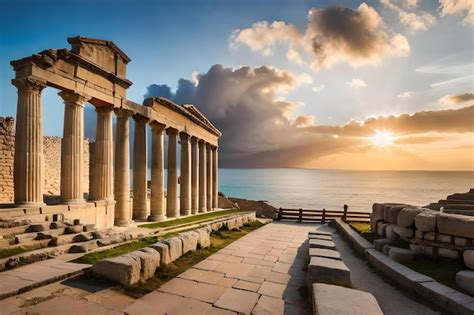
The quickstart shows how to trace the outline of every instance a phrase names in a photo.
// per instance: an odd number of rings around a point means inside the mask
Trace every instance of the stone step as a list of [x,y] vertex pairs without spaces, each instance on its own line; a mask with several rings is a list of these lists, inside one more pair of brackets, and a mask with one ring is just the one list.
[[308,287],[311,287],[313,283],[323,283],[339,285],[346,286],[351,286],[350,271],[348,267],[342,261],[333,259],[318,257],[311,257],[308,265],[307,274],[307,281]]
[[447,200],[440,200],[439,199],[438,204],[444,205],[445,204],[473,204],[474,206],[474,200],[458,199],[451,199]]
[[445,208],[443,209],[450,210],[474,210],[474,204],[443,204],[445,205],[440,205]]
[[471,193],[455,193],[451,195],[447,196],[447,200],[452,199],[471,200],[474,200],[474,193],[470,192]]
[[0,236],[4,238],[14,238],[15,235],[25,233],[25,232],[28,227],[28,225],[21,225],[23,226],[19,226],[8,228],[4,228],[0,229]]

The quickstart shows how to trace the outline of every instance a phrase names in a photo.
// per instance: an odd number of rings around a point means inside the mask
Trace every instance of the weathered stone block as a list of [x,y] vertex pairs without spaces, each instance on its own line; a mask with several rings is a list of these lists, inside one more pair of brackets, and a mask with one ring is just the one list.
[[456,275],[456,283],[462,288],[471,294],[474,295],[474,271],[468,270],[462,270],[464,271],[459,271]]
[[318,257],[312,257],[308,266],[307,275],[307,281],[309,286],[313,283],[324,283],[340,285],[349,286],[351,285],[350,274],[350,270],[343,262],[338,260]]
[[462,246],[462,247],[466,246],[471,243],[467,241],[469,240],[468,239],[460,237],[454,237],[454,244],[458,246]]
[[412,228],[403,227],[399,226],[395,226],[394,228],[394,232],[400,236],[400,237],[405,238],[412,238],[414,234],[414,232]]
[[393,260],[398,262],[400,263],[404,263],[413,261],[415,257],[415,253],[410,250],[401,248],[395,247],[392,246],[388,252],[388,256],[392,258]]
[[391,241],[397,241],[399,238],[399,236],[396,232],[395,234],[394,228],[397,226],[395,225],[391,224],[386,227],[386,232],[385,232],[387,239],[389,239]]
[[460,237],[470,238],[474,238],[474,217],[469,216],[459,215],[440,213],[437,219],[437,226],[440,233],[447,234]]
[[46,230],[49,230],[49,223],[44,223],[42,224],[32,224],[27,228],[25,232],[28,233],[42,232]]
[[396,225],[397,224],[398,216],[401,211],[404,207],[403,205],[399,205],[395,206],[391,206],[389,212],[389,222]]
[[384,221],[388,223],[389,221],[389,219],[390,209],[392,205],[390,204],[385,204],[384,207]]
[[183,244],[180,238],[176,237],[172,237],[172,238],[161,241],[164,243],[168,246],[169,250],[169,254],[171,262],[174,261],[182,256],[183,252]]
[[309,249],[308,253],[309,257],[320,257],[334,259],[341,260],[341,256],[339,252],[335,250],[326,249],[318,248],[309,248]]
[[446,243],[452,243],[453,241],[453,237],[450,235],[443,234],[437,233],[436,236],[436,241]]
[[140,279],[141,262],[139,257],[135,256],[127,256],[124,255],[116,257],[101,260],[95,263],[92,267],[92,271],[97,275],[119,283],[125,286],[129,286],[137,283]]
[[415,238],[422,240],[423,238],[424,232],[421,232],[423,231],[417,229],[416,231],[415,229]]
[[415,244],[410,244],[410,248],[415,254],[420,255],[433,256],[434,254],[434,249],[432,246],[428,246]]
[[161,264],[165,264],[164,265],[168,264],[172,262],[170,255],[169,248],[167,244],[160,242],[158,242],[154,244],[149,247],[155,250],[160,254]]
[[415,220],[414,218],[416,228],[424,232],[432,232],[436,231],[436,229],[437,223],[436,223],[439,212],[437,211],[426,210],[416,215]]
[[335,314],[344,315],[384,315],[376,300],[372,294],[366,292],[339,286],[317,283],[313,284],[313,313],[319,315],[331,315]]
[[384,219],[384,206],[386,205],[382,204],[374,203],[372,207],[371,220],[371,230],[374,232],[378,231],[377,230],[378,222],[383,221]]
[[474,269],[474,250],[466,250],[463,252],[463,256],[464,264],[471,269]]
[[386,229],[389,224],[382,221],[379,221],[377,224],[377,234],[380,236],[385,236],[386,234]]
[[198,248],[197,247],[199,236],[199,234],[194,232],[184,232],[186,233],[181,233],[177,236],[181,239],[182,243],[182,253],[185,254],[190,251],[194,251]]
[[72,225],[74,226],[69,226],[65,228],[65,233],[68,234],[72,234],[79,233],[83,232],[83,225]]
[[130,255],[131,256],[136,256],[140,258],[141,265],[140,276],[141,281],[145,281],[153,276],[156,270],[156,268],[160,266],[160,254],[155,250],[151,248],[145,248],[126,254],[126,256]]
[[206,228],[201,228],[194,231],[199,234],[198,244],[199,248],[206,248],[210,246],[210,229]]
[[412,227],[414,224],[414,220],[416,216],[417,215],[421,212],[425,210],[424,209],[415,207],[404,207],[399,213],[397,219],[397,225],[404,227]]
[[385,239],[380,239],[374,240],[373,245],[374,243],[374,248],[380,251],[382,251],[384,246],[390,244],[391,242],[390,240],[383,238]]
[[437,232],[426,232],[423,237],[425,241],[426,240],[431,241],[435,241]]
[[74,236],[72,240],[74,242],[86,242],[92,239],[92,238],[91,234],[82,233]]
[[315,248],[332,249],[336,249],[336,246],[334,242],[333,241],[321,240],[315,239],[311,239],[308,241],[310,248]]
[[438,254],[441,258],[442,257],[453,259],[459,259],[459,253],[457,250],[446,248],[438,248]]

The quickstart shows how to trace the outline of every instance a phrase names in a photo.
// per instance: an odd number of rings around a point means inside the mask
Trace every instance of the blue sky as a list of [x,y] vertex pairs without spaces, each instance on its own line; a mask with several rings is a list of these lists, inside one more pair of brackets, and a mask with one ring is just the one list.
[[[315,125],[343,125],[352,120],[363,121],[367,118],[382,115],[413,113],[425,110],[439,110],[471,104],[445,104],[439,100],[445,96],[473,92],[473,24],[461,21],[468,14],[467,10],[442,15],[439,1],[417,0],[414,7],[409,5],[410,0],[382,0],[366,1],[367,6],[373,9],[383,21],[378,27],[391,39],[396,33],[402,35],[409,43],[409,53],[403,56],[392,56],[388,51],[379,62],[355,67],[342,59],[322,69],[311,68],[309,62],[295,63],[285,57],[289,43],[277,42],[270,47],[273,53],[269,56],[253,50],[249,42],[233,42],[234,47],[230,48],[232,33],[237,30],[251,29],[253,24],[262,21],[282,21],[297,28],[304,34],[308,24],[308,13],[311,8],[323,10],[328,6],[339,4],[356,12],[362,1],[169,1],[62,1],[2,0],[0,16],[0,116],[16,115],[16,89],[9,83],[14,74],[9,62],[49,48],[70,48],[65,38],[78,35],[113,40],[132,60],[127,67],[127,77],[134,83],[128,91],[128,98],[140,103],[150,84],[165,84],[176,90],[179,78],[191,80],[193,71],[204,74],[216,63],[228,68],[271,66],[298,76],[305,75],[310,81],[292,87],[285,93],[276,92],[275,99],[281,98],[295,106],[287,116],[289,124],[299,116],[311,116]],[[44,93],[45,135],[62,135],[62,124],[55,123],[62,120],[62,104],[54,89],[46,89]],[[425,13],[435,18],[424,30],[415,30],[402,22],[398,10],[420,16]],[[350,86],[352,81],[363,82],[359,87]],[[465,0],[439,0],[443,2],[469,2]]]

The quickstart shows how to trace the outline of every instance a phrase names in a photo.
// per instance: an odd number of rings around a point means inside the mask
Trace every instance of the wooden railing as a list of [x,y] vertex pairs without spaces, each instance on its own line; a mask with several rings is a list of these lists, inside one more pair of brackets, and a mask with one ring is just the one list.
[[337,218],[341,218],[345,221],[359,221],[366,222],[370,221],[370,213],[366,212],[361,212],[349,211],[347,206],[345,204],[342,210],[328,210],[324,209],[320,210],[296,209],[290,209],[282,208],[278,209],[277,220],[291,220],[299,222],[319,222],[324,224],[329,221],[335,220]]

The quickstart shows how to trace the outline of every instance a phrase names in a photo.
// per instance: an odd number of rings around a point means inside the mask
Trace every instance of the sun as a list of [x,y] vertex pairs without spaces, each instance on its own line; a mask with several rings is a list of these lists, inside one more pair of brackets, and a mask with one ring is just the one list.
[[381,147],[387,147],[393,144],[395,140],[394,134],[389,131],[383,130],[377,130],[375,134],[369,138],[372,143],[376,146]]

